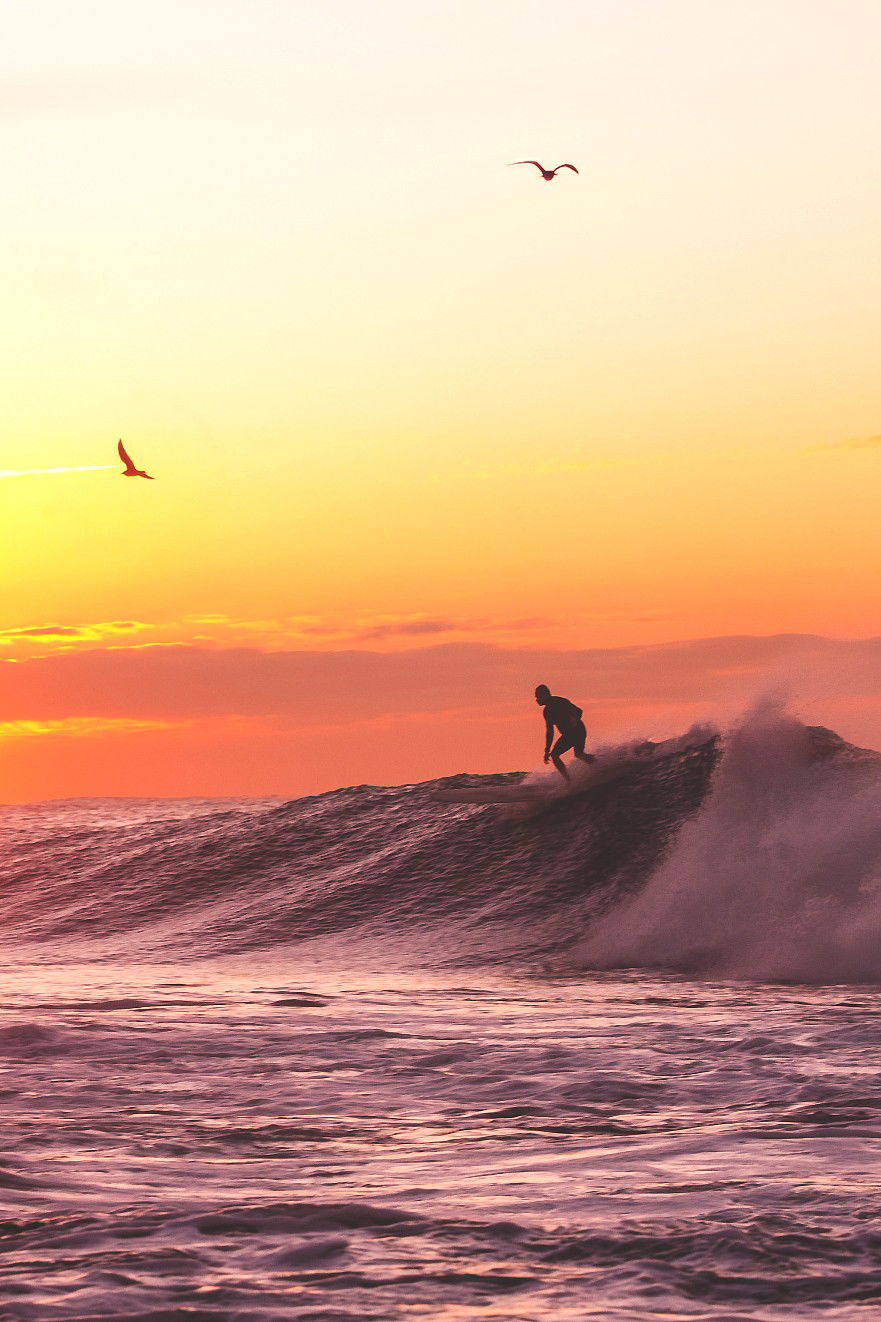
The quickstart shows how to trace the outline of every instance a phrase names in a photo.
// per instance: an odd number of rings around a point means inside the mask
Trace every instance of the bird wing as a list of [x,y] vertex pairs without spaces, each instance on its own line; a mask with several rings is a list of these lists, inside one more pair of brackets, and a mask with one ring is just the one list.
[[571,170],[576,173],[580,173],[575,166],[569,163],[565,163],[555,167],[555,172],[563,168],[567,168]]
[[123,444],[121,438],[118,443],[118,451],[120,458],[125,464],[127,468],[132,469],[135,467]]
[[543,172],[544,168],[538,161],[534,160],[525,160],[516,162],[508,163],[512,165],[523,164],[532,164],[536,166],[539,170]]

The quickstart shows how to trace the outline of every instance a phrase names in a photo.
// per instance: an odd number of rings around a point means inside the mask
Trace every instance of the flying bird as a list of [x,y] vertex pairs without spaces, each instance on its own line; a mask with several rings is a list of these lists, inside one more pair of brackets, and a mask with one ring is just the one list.
[[545,181],[550,181],[554,178],[558,171],[565,168],[577,173],[580,173],[574,165],[567,163],[561,164],[554,168],[549,170],[544,167],[537,160],[526,160],[510,163],[512,165],[527,164],[531,164],[537,167]]
[[120,458],[124,463],[127,466],[121,475],[128,477],[137,477],[144,478],[148,480],[156,480],[144,471],[136,468],[131,458],[128,454],[121,439],[118,441],[118,450]]

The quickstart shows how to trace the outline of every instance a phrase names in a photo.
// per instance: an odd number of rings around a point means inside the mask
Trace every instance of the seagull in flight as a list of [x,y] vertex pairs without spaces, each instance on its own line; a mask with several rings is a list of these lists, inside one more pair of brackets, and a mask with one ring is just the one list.
[[527,164],[531,164],[537,167],[545,181],[550,181],[554,178],[558,171],[565,168],[570,170],[577,174],[579,172],[575,166],[569,163],[561,164],[554,168],[549,170],[542,166],[541,163],[535,160],[526,160],[510,163],[512,165]]
[[155,480],[152,476],[143,471],[136,468],[131,458],[127,452],[121,439],[118,441],[118,450],[120,458],[126,466],[121,476],[146,478],[148,480]]

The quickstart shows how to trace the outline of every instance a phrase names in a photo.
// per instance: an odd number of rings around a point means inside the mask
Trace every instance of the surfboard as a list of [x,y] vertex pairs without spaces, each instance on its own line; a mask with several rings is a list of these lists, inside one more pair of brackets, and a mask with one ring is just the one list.
[[522,805],[529,806],[554,803],[568,798],[579,796],[626,775],[630,772],[645,765],[648,759],[644,756],[627,754],[600,757],[588,768],[575,768],[573,779],[567,782],[558,780],[543,784],[515,784],[491,786],[442,788],[431,791],[430,798],[437,803],[484,805]]

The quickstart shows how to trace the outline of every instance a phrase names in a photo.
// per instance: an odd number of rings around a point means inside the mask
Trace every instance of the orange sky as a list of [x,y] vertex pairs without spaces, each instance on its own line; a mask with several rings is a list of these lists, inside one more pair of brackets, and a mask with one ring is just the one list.
[[[764,682],[764,660],[737,695],[709,673],[672,704],[655,689],[653,667],[677,673],[676,648],[643,651],[642,691],[594,693],[596,650],[783,632],[866,639],[876,634],[881,479],[881,94],[876,67],[881,10],[859,0],[833,7],[793,0],[720,6],[702,0],[281,5],[273,0],[120,6],[107,0],[35,5],[11,0],[0,54],[10,144],[1,256],[5,315],[0,326],[5,432],[0,446],[0,800],[91,793],[297,792],[362,780],[525,765],[533,755],[536,677],[571,687],[606,738],[639,726],[665,731]],[[365,710],[363,675],[330,679],[352,650],[372,661],[381,683],[393,683],[393,653],[426,679],[408,699]],[[288,658],[292,677],[318,651],[328,659],[309,672],[309,704],[250,708],[266,656]],[[813,675],[812,712],[874,739],[875,720],[865,683],[858,694]],[[180,686],[144,709],[131,689],[103,706],[94,678],[133,660]],[[157,482],[122,481],[110,470],[23,475],[31,470],[114,465],[117,436]],[[580,174],[545,183],[519,157],[576,161]],[[239,673],[239,695],[211,702],[217,658]],[[469,646],[496,658],[491,682],[469,685]]]

